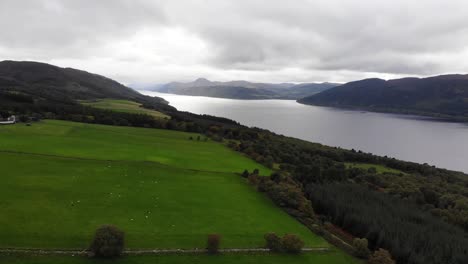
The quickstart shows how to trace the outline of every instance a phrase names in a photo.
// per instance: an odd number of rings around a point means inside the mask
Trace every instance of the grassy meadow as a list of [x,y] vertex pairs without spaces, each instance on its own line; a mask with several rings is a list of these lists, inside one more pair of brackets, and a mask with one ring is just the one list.
[[[51,155],[89,159],[124,161],[156,162],[168,166],[180,168],[221,172],[233,172],[240,173],[245,169],[251,170],[258,168],[261,174],[269,175],[272,171],[254,161],[235,152],[216,142],[202,140],[196,141],[197,134],[166,130],[98,125],[60,121],[45,121],[36,123],[29,127],[20,124],[12,126],[0,126],[0,151],[10,151]],[[189,136],[195,138],[195,140],[189,140]]]
[[169,116],[162,113],[158,111],[153,110],[144,108],[141,107],[141,104],[131,101],[127,100],[111,99],[96,99],[98,100],[82,101],[81,100],[81,104],[97,108],[115,111],[120,112],[132,113],[137,114],[146,114],[152,116],[156,118],[170,118]]
[[84,258],[85,257],[43,256],[39,257],[23,256],[0,257],[0,263],[17,264],[98,264],[106,263],[119,264],[146,264],[150,263],[167,264],[216,264],[220,263],[227,264],[305,264],[356,264],[363,263],[339,251],[332,251],[324,253],[304,253],[300,255],[272,254],[228,254],[212,256],[208,255],[172,255],[150,256],[131,256],[109,261]]
[[[165,130],[95,125],[61,121],[47,120],[27,126],[20,124],[0,127],[0,212],[0,248],[87,248],[96,228],[103,224],[114,224],[126,232],[126,248],[205,248],[207,233],[219,233],[222,237],[222,248],[243,248],[262,247],[264,243],[263,235],[269,232],[298,234],[305,242],[307,247],[331,247],[325,240],[314,234],[271,202],[264,194],[258,192],[239,175],[244,169],[259,168],[262,174],[269,175],[270,170],[217,142],[197,140],[197,134]],[[188,256],[156,256],[126,257],[115,262],[120,263],[222,263],[318,263],[356,263],[354,259],[334,250],[328,253],[309,253],[298,256],[268,255],[235,255],[227,254],[217,257],[200,255]],[[0,256],[0,263],[96,263],[99,261],[73,257]]]
[[102,224],[112,223],[126,231],[128,248],[204,248],[207,233],[222,233],[224,247],[258,247],[263,245],[263,234],[271,231],[300,234],[309,246],[327,246],[323,240],[311,233],[247,184],[243,178],[232,173],[218,173],[195,171],[164,166],[154,163],[123,161],[114,162],[52,157],[36,155],[0,153],[1,167],[4,172],[0,192],[2,214],[0,218],[0,247],[71,248],[86,248],[95,229]]

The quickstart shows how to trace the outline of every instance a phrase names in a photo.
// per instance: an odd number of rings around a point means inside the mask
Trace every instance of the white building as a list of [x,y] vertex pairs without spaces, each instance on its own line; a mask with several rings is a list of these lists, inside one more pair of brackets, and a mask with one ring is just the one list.
[[16,122],[16,118],[13,114],[13,116],[11,116],[5,121],[0,121],[0,125],[2,125],[15,124]]

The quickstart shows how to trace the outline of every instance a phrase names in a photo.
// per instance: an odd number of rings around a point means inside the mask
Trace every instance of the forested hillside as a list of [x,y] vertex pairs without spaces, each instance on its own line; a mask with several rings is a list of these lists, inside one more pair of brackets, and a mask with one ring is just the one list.
[[319,94],[308,97],[298,100],[298,102],[306,104],[361,109],[373,111],[391,112],[409,114],[423,115],[458,121],[468,121],[468,75],[443,75],[439,76],[426,78],[407,78],[390,80],[386,81],[381,79],[368,79],[352,82],[330,89]]
[[70,68],[62,68],[44,63],[32,62],[2,61],[0,64],[0,110],[5,111],[13,109],[17,114],[38,112],[54,114],[71,113],[84,113],[86,110],[76,101],[80,100],[104,98],[125,99],[135,101],[155,109],[164,109],[169,110],[173,109],[161,98],[145,96],[117,82],[102,76]]
[[275,84],[273,83],[255,83],[244,81],[234,81],[224,82],[210,81],[204,78],[200,78],[192,82],[183,83],[179,82],[173,82],[150,89],[159,92],[183,95],[202,96],[235,99],[294,99],[294,100],[318,93],[336,86],[339,84],[331,83],[306,83],[302,84],[284,83]]

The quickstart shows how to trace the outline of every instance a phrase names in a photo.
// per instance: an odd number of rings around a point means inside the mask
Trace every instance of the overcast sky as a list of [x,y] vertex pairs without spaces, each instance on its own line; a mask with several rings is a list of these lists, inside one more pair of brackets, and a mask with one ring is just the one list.
[[290,0],[186,0],[127,0],[0,0],[0,60],[32,60],[82,69],[104,75],[124,83],[162,83],[172,81],[187,81],[200,77],[216,80],[228,80],[241,79],[266,82],[311,82],[332,81],[343,82],[369,77],[393,78],[403,76],[423,76],[447,73],[468,73],[468,0],[328,0],[324,1]]

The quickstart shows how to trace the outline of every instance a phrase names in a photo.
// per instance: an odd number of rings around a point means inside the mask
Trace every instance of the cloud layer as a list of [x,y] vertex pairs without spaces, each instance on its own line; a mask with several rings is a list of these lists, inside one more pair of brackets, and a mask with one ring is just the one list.
[[165,82],[175,80],[188,80],[200,77],[222,80],[241,79],[276,82],[291,81],[347,81],[368,77],[388,78],[413,75],[421,76],[468,71],[468,2],[463,0],[436,1],[396,0],[392,1],[370,0],[353,1],[345,0],[312,1],[304,0],[287,1],[257,0],[195,0],[179,1],[109,0],[94,1],[52,0],[2,0],[0,4],[0,59],[36,60],[84,69],[106,75],[126,83]]

